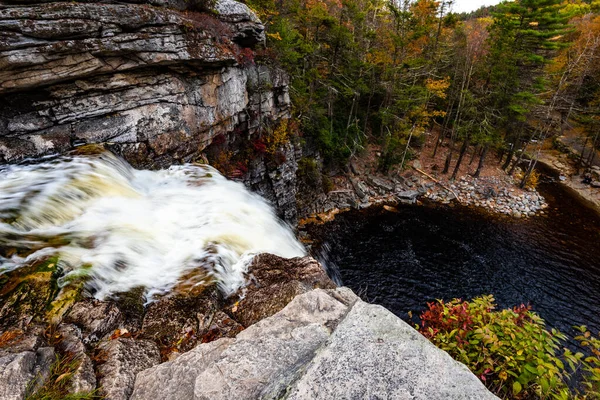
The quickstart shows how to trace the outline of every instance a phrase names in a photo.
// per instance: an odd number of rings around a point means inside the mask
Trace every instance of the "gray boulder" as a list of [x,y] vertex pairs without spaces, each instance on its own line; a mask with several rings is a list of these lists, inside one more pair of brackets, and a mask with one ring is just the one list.
[[414,203],[419,195],[419,192],[415,190],[405,190],[396,193],[396,196],[399,201],[405,203]]
[[471,399],[475,400],[496,399],[467,368],[436,347],[406,323],[381,306],[368,304],[361,301],[355,305],[324,346],[306,368],[302,376],[288,391],[286,398],[290,400],[339,399],[409,399],[446,400]]
[[99,348],[104,355],[105,361],[98,366],[98,371],[101,377],[100,382],[101,391],[104,399],[109,400],[128,400],[132,392],[135,379],[137,374],[142,371],[160,363],[160,356],[159,351],[155,343],[147,340],[136,340],[129,338],[118,338],[100,343]]
[[43,384],[48,377],[50,373],[51,366],[55,360],[55,353],[53,348],[49,347],[38,348],[36,352],[29,351],[7,355],[0,358],[0,399],[7,400],[20,400],[24,399],[26,395],[32,393]]
[[25,397],[27,386],[33,378],[33,369],[35,365],[35,361],[36,357],[34,352],[25,352],[21,353],[8,355],[0,358],[0,398],[7,400],[21,400]]
[[437,348],[407,324],[382,307],[361,302],[349,289],[339,288],[334,290],[316,289],[297,297],[278,313],[247,328],[234,339],[222,339],[199,346],[176,359],[139,373],[131,400],[170,398],[213,400],[226,399],[370,399],[496,399],[468,369]]

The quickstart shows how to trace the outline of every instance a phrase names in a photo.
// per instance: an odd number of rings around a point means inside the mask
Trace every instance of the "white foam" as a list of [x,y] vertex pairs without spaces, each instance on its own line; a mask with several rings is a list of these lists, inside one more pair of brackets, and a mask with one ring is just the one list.
[[211,167],[190,165],[176,166],[160,171],[137,171],[110,154],[105,153],[100,156],[63,158],[34,165],[5,167],[0,173],[0,221],[0,247],[27,247],[39,249],[26,259],[15,256],[0,260],[0,269],[9,270],[56,252],[68,279],[70,275],[86,272],[92,278],[89,284],[97,298],[102,299],[114,293],[142,286],[147,288],[149,297],[168,292],[184,274],[194,271],[206,271],[215,278],[226,296],[244,284],[244,274],[252,254],[267,252],[286,257],[303,256],[306,250],[295,238],[290,228],[277,219],[271,207],[259,196],[248,191],[242,184],[227,180]]

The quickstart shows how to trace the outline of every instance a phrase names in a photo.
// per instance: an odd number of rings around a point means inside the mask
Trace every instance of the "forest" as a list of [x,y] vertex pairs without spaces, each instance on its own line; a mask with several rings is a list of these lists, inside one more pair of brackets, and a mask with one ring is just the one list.
[[432,153],[444,152],[443,173],[454,178],[467,153],[480,162],[473,176],[478,177],[487,154],[495,153],[499,163],[511,176],[525,155],[533,160],[522,176],[521,185],[525,184],[544,142],[569,128],[586,139],[579,163],[589,163],[596,152],[584,150],[599,146],[600,19],[598,2],[549,0],[520,0],[483,8],[468,14],[452,13],[452,2],[445,0],[252,0],[249,4],[257,11],[267,27],[267,49],[257,54],[258,59],[275,59],[291,76],[291,93],[295,116],[300,122],[302,134],[315,145],[330,165],[341,165],[371,142],[382,148],[378,168],[384,173],[394,166],[403,167],[418,151],[427,133],[438,137]]

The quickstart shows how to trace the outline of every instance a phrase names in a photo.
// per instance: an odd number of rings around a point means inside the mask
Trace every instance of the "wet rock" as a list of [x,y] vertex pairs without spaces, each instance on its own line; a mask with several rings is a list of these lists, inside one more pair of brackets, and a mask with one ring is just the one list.
[[27,351],[34,352],[45,344],[44,334],[45,326],[36,324],[29,324],[25,329],[16,328],[8,329],[1,334],[0,339],[0,357],[14,353],[19,353]]
[[513,217],[518,219],[522,218],[522,214],[518,210],[514,210],[512,213],[512,215]]
[[43,323],[47,306],[52,302],[58,291],[55,281],[56,264],[53,258],[38,263],[20,268],[0,275],[0,332],[17,329],[26,330],[28,325],[33,321]]
[[81,328],[82,334],[82,340],[84,344],[89,345],[100,340],[118,328],[123,321],[123,315],[114,303],[90,299],[85,300],[75,303],[64,319],[65,322],[73,324]]
[[211,342],[217,339],[226,337],[231,338],[235,336],[244,329],[244,327],[225,313],[221,311],[217,311],[212,317],[211,319],[204,321],[200,331],[204,332],[199,340],[203,343]]
[[[215,287],[207,288],[203,293],[195,295],[175,294],[158,300],[147,307],[141,331],[141,337],[154,340],[160,345],[163,355],[163,359],[173,352],[183,353],[193,348],[200,339],[207,333],[211,326],[219,307],[218,302],[218,294]],[[212,332],[217,336],[216,332]]]
[[246,327],[274,314],[281,310],[296,296],[316,288],[335,288],[335,284],[330,279],[320,264],[314,259],[309,257],[286,259],[270,254],[265,253],[255,257],[247,272],[249,284],[236,295],[232,296],[230,301],[240,300],[227,309],[235,319]]
[[100,376],[100,385],[102,394],[106,400],[128,400],[133,390],[136,376],[139,372],[152,367],[160,363],[160,356],[159,351],[155,343],[147,340],[137,340],[130,338],[120,338],[113,340],[109,340],[101,343],[98,348],[103,354],[104,362],[98,366],[98,372]]
[[145,295],[145,288],[139,287],[124,293],[118,293],[114,295],[112,299],[122,315],[122,327],[128,330],[130,333],[135,334],[142,326],[142,322],[144,317],[145,311],[144,305],[146,300]]
[[372,206],[372,203],[367,201],[368,202],[361,202],[358,207],[360,209],[366,209]]

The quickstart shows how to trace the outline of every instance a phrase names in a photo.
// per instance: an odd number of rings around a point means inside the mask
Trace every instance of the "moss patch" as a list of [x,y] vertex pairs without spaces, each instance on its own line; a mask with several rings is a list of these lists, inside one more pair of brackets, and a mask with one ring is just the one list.
[[44,261],[17,269],[0,276],[0,330],[6,330],[26,321],[42,320],[45,312],[59,292],[57,281],[58,274],[56,257],[50,257]]

